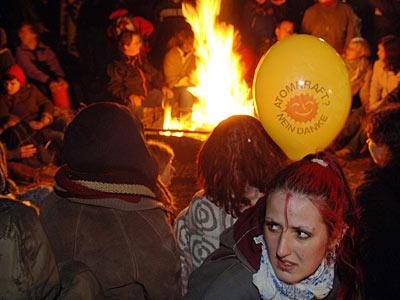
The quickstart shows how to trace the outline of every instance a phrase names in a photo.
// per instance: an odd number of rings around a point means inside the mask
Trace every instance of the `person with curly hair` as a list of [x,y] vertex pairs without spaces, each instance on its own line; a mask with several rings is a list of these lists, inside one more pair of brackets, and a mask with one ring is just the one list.
[[197,167],[198,171],[198,179],[202,189],[195,194],[188,207],[180,213],[174,226],[180,252],[182,284],[183,288],[182,293],[185,295],[188,277],[192,271],[200,266],[205,259],[209,255],[219,247],[220,242],[219,238],[221,233],[227,228],[233,225],[237,219],[245,210],[254,205],[265,193],[264,183],[269,181],[286,164],[287,158],[280,148],[274,143],[264,129],[260,121],[251,116],[238,115],[227,118],[217,125],[203,145],[198,155]]

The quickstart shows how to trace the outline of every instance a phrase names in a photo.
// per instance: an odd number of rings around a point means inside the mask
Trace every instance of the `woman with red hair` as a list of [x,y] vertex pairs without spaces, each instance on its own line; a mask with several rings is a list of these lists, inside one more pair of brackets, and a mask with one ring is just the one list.
[[355,242],[358,220],[358,208],[351,196],[348,185],[340,168],[334,161],[322,154],[307,156],[300,161],[293,163],[280,172],[269,186],[265,196],[252,208],[243,213],[233,227],[222,234],[220,240],[221,246],[191,276],[189,282],[189,291],[185,299],[344,299],[355,299],[358,295],[358,289],[360,285],[360,270],[356,255]]

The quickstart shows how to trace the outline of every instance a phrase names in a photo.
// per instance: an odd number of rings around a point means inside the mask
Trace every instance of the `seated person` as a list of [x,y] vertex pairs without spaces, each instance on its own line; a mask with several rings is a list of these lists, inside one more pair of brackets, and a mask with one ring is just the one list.
[[[65,74],[54,52],[39,39],[39,29],[35,24],[27,23],[23,23],[18,32],[21,43],[20,45],[16,50],[16,60],[26,74],[29,80],[33,83],[48,97],[53,96],[56,105],[63,107],[69,108],[68,84],[65,80]],[[62,103],[57,97],[61,94],[66,94],[66,98]]]
[[126,30],[119,35],[118,40],[118,46],[120,53],[119,57],[106,67],[109,78],[108,89],[118,102],[127,105],[135,115],[141,118],[143,113],[143,107],[156,107],[161,105],[164,98],[172,98],[173,94],[172,90],[168,88],[163,80],[162,74],[151,65],[145,56],[141,54],[142,43],[140,33],[136,31],[132,31]]
[[10,151],[24,145],[32,143],[36,145],[40,144],[44,145],[51,141],[54,143],[57,150],[61,150],[62,132],[54,130],[49,127],[53,121],[53,104],[33,85],[26,83],[26,79],[23,71],[18,65],[13,65],[2,79],[6,90],[6,94],[0,94],[0,127],[1,139]]
[[187,27],[178,32],[172,40],[170,49],[165,56],[164,59],[163,69],[166,81],[168,85],[172,89],[179,104],[180,112],[184,114],[192,112],[193,100],[193,95],[186,89],[192,85],[190,76],[195,69],[195,58],[193,50],[194,34],[189,25]]
[[62,263],[72,259],[85,263],[100,281],[107,299],[177,299],[179,291],[179,259],[175,240],[171,228],[166,219],[166,210],[162,200],[162,193],[156,183],[158,172],[157,163],[151,155],[145,142],[141,123],[122,105],[104,102],[91,105],[80,111],[66,129],[63,150],[66,164],[58,170],[55,176],[55,191],[47,197],[41,207],[40,218],[53,249],[57,262]]

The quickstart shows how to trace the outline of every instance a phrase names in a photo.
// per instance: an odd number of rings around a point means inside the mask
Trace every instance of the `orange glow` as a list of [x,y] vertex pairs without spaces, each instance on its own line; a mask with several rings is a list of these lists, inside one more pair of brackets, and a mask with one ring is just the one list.
[[192,115],[190,120],[179,120],[171,118],[170,113],[171,109],[165,108],[164,125],[164,129],[206,130],[210,130],[223,119],[235,114],[246,114],[253,115],[253,103],[250,99],[250,90],[242,77],[242,72],[240,64],[240,58],[237,54],[233,52],[234,32],[233,26],[218,22],[216,19],[220,11],[221,0],[198,0],[196,8],[186,3],[183,4],[183,14],[188,22],[191,26],[195,36],[195,40],[194,45],[196,57],[196,69],[192,75],[191,81],[195,84],[188,90],[199,100],[194,104]]

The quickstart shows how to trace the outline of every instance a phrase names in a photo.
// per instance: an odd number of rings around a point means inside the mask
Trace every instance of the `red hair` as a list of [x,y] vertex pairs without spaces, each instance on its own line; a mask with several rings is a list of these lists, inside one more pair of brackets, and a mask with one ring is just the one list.
[[361,282],[361,271],[359,265],[355,239],[359,222],[359,208],[351,194],[348,184],[340,167],[333,159],[329,158],[324,153],[319,153],[315,155],[309,155],[301,160],[290,165],[277,175],[271,184],[268,194],[281,189],[296,193],[304,194],[309,196],[311,201],[316,205],[327,227],[330,241],[338,241],[336,249],[336,261],[338,268],[341,283],[341,287],[339,293],[339,299],[351,299],[355,297],[356,290]]

